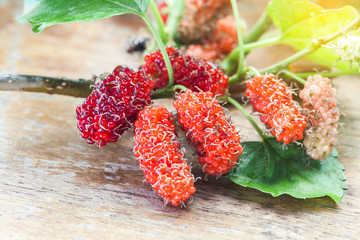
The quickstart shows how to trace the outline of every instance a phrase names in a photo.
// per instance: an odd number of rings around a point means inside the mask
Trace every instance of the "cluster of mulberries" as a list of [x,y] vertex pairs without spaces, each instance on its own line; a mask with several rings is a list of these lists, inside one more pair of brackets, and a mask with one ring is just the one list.
[[236,23],[232,13],[231,4],[229,0],[190,0],[185,2],[185,12],[179,26],[175,40],[180,43],[187,46],[186,54],[197,57],[213,61],[217,61],[224,58],[236,47],[237,43]]
[[212,31],[216,26],[216,21],[219,19],[231,14],[232,12],[230,0],[189,0],[185,2],[185,11],[179,25],[177,41],[183,44],[187,44],[200,43],[204,40],[212,37]]
[[125,131],[131,128],[132,124],[136,120],[138,112],[151,102],[150,94],[154,86],[154,82],[149,78],[144,75],[142,71],[137,72],[122,66],[118,66],[111,74],[96,83],[91,95],[80,105],[76,109],[76,117],[78,121],[77,126],[80,131],[81,135],[87,142],[91,144],[95,143],[99,146],[103,146],[108,142],[116,142],[119,136]]
[[[181,53],[178,49],[171,47],[167,47],[166,50],[173,68],[175,85],[176,84],[182,85],[194,91],[209,91],[216,95],[217,94],[224,95],[228,85],[228,78],[221,70],[204,60],[195,58]],[[166,66],[161,53],[160,50],[158,50],[145,56],[145,64],[141,67],[143,71],[151,76],[155,82],[157,88],[162,88],[166,86],[169,80]]]
[[306,117],[302,114],[298,105],[293,99],[291,93],[287,88],[284,82],[276,78],[276,76],[272,74],[265,75],[257,75],[247,82],[247,87],[245,94],[250,100],[253,106],[253,110],[262,113],[260,120],[266,124],[272,134],[276,137],[277,141],[282,141],[286,144],[299,140],[302,140],[304,131],[307,125]]
[[317,75],[308,78],[304,86],[304,88],[299,95],[303,102],[303,107],[309,111],[304,112],[308,118],[309,127],[305,133],[305,137],[303,142],[307,150],[307,154],[314,159],[324,160],[331,152],[337,141],[338,133],[338,121],[340,117],[340,112],[337,104],[336,93],[336,89],[332,87],[330,80],[319,75]]
[[196,192],[194,185],[194,179],[190,172],[189,167],[180,149],[180,145],[176,138],[174,120],[173,115],[167,111],[166,107],[160,106],[145,107],[139,114],[135,124],[135,137],[134,154],[138,159],[140,166],[144,173],[146,180],[151,184],[153,188],[159,195],[163,197],[165,202],[170,202],[172,205],[177,206],[187,201],[192,194]]
[[237,43],[237,38],[236,25],[235,20],[233,16],[229,15],[224,18],[218,19],[212,31],[211,37],[202,40],[202,44],[192,44],[188,46],[185,52],[186,54],[197,57],[214,61],[216,60],[220,60],[224,58],[236,47]]
[[179,122],[185,132],[189,142],[195,147],[199,156],[199,163],[203,166],[203,170],[207,173],[213,175],[220,176],[230,171],[233,166],[235,166],[239,155],[243,152],[243,148],[240,143],[240,137],[234,126],[231,123],[225,116],[222,108],[210,92],[194,92],[188,89],[177,97],[177,99],[173,104],[178,113]]

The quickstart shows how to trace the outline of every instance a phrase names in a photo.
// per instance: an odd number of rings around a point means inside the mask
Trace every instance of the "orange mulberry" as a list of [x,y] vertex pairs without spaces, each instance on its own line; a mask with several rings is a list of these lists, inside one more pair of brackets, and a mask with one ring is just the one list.
[[286,144],[299,140],[302,140],[304,131],[307,125],[306,117],[302,113],[298,104],[293,99],[291,93],[284,82],[276,78],[276,76],[272,74],[265,75],[257,75],[247,82],[247,87],[245,94],[250,100],[254,111],[262,113],[260,120],[266,124],[272,134],[276,137],[277,141],[282,141]]
[[166,108],[162,106],[150,106],[145,108],[138,114],[138,118],[135,123],[135,137],[134,154],[138,159],[140,166],[144,173],[146,179],[152,186],[155,191],[163,198],[166,203],[170,202],[174,207],[184,203],[197,191],[194,186],[194,179],[190,172],[189,166],[185,160],[175,133],[175,126],[173,123],[174,118],[172,114],[168,112]]
[[186,134],[188,140],[196,149],[199,156],[199,162],[203,167],[203,171],[211,175],[221,176],[223,174],[228,173],[233,166],[235,166],[239,155],[243,152],[243,148],[240,143],[240,137],[234,125],[225,117],[223,109],[211,92],[194,92],[188,89],[177,97],[177,99],[173,104],[178,113],[179,122]]

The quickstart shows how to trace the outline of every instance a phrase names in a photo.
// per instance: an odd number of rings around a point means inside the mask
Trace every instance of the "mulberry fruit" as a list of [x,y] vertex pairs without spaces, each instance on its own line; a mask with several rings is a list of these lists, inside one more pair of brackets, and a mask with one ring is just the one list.
[[225,116],[222,108],[211,92],[193,92],[189,89],[182,93],[181,93],[173,104],[178,113],[179,122],[186,134],[188,140],[196,149],[199,156],[199,162],[203,167],[203,171],[211,175],[221,176],[223,174],[228,173],[233,166],[235,166],[239,155],[243,152],[243,148],[240,143],[240,137],[235,128]]
[[333,146],[337,143],[338,131],[338,123],[340,116],[340,112],[337,104],[336,93],[336,89],[332,87],[330,80],[319,75],[317,75],[308,78],[304,86],[304,88],[299,95],[303,102],[303,107],[309,111],[304,112],[308,118],[309,126],[305,133],[304,141],[303,142],[307,150],[307,154],[314,159],[325,160],[333,149]]
[[[173,68],[175,84],[180,84],[194,91],[210,91],[215,95],[217,94],[224,95],[228,85],[228,77],[219,69],[213,66],[210,62],[192,57],[187,55],[183,55],[180,51],[172,47],[167,47],[166,50],[169,56],[171,64]],[[160,51],[159,50],[145,56],[145,64],[141,67],[146,73],[151,75],[157,87],[162,88],[166,86],[169,80],[164,60]]]
[[174,118],[172,114],[168,112],[166,108],[161,106],[152,106],[146,107],[139,113],[138,118],[135,123],[135,137],[134,154],[138,159],[140,166],[144,173],[146,179],[157,193],[162,196],[165,202],[170,202],[172,205],[177,206],[187,201],[192,194],[196,192],[194,185],[194,179],[190,172],[189,167],[180,148],[180,144],[176,138],[175,129],[173,122]]
[[189,0],[185,2],[185,11],[181,20],[179,24],[178,33],[175,40],[182,44],[187,44],[202,43],[204,39],[208,39],[211,38],[213,33],[211,30],[216,28],[216,21],[232,13],[232,10],[230,0]]
[[307,125],[306,118],[301,112],[298,104],[293,99],[291,93],[287,88],[284,82],[276,78],[276,76],[272,74],[265,75],[257,75],[251,80],[247,82],[247,87],[245,94],[250,100],[254,111],[262,113],[260,120],[266,124],[272,134],[276,137],[277,141],[282,141],[286,144],[299,140],[302,140],[304,131]]
[[203,40],[201,44],[193,44],[188,46],[185,53],[191,56],[198,57],[210,60],[215,61],[223,59],[236,47],[237,43],[237,36],[236,25],[235,20],[233,16],[229,15],[229,16],[217,20],[216,26],[212,31],[212,35],[208,38]]
[[118,138],[125,131],[130,129],[137,116],[138,112],[151,101],[150,94],[154,86],[154,82],[150,79],[145,77],[142,72],[136,72],[126,67],[118,66],[114,71],[103,80],[96,82],[95,86],[91,94],[83,103],[76,108],[76,117],[78,121],[77,126],[81,133],[81,136],[90,144],[96,143],[98,146],[102,146],[109,142],[116,142]]
[[166,24],[168,17],[168,13],[169,11],[168,6],[166,2],[163,2],[159,4],[158,7],[159,12],[162,19],[164,23],[165,24]]

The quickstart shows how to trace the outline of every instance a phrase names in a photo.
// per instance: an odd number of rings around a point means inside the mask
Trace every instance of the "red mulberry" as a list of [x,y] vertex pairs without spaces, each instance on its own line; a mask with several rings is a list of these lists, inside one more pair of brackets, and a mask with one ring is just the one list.
[[164,23],[165,24],[166,24],[168,16],[169,9],[167,8],[169,8],[166,2],[163,2],[159,4],[158,7],[159,12],[162,19]]
[[174,106],[178,113],[179,122],[186,133],[188,140],[196,149],[199,156],[199,163],[203,166],[203,170],[207,173],[213,175],[220,176],[230,171],[233,166],[235,166],[239,155],[243,152],[243,148],[240,143],[240,137],[235,128],[225,116],[222,108],[211,92],[193,92],[189,89],[179,95],[176,101],[174,101]]
[[320,75],[316,75],[308,78],[304,86],[304,88],[299,95],[303,102],[303,107],[308,110],[305,114],[308,116],[309,128],[305,132],[304,144],[307,150],[308,155],[314,159],[325,160],[334,148],[332,147],[336,144],[338,135],[338,121],[340,117],[340,112],[337,104],[336,93],[336,89],[333,88],[328,78],[324,78]]
[[128,68],[119,65],[113,72],[104,79],[96,83],[94,89],[89,97],[83,103],[76,108],[76,117],[78,121],[77,126],[81,133],[81,135],[87,142],[91,144],[95,143],[100,146],[104,145],[108,142],[116,142],[119,136],[125,131],[131,128],[132,124],[136,119],[138,112],[151,101],[150,94],[154,87],[154,83],[151,79],[145,78],[143,72],[135,72]]
[[[171,64],[173,68],[175,84],[180,84],[194,91],[210,91],[214,94],[224,95],[225,91],[228,86],[228,77],[219,69],[213,66],[207,61],[195,58],[187,55],[183,55],[180,51],[172,47],[167,47],[166,50],[169,56]],[[161,88],[165,87],[169,80],[164,60],[160,51],[159,50],[145,56],[145,64],[141,67],[146,73],[151,75],[156,83],[156,87]]]
[[138,118],[135,123],[135,138],[134,153],[138,160],[147,180],[158,194],[163,197],[164,201],[176,206],[186,202],[192,194],[196,192],[194,185],[194,179],[190,172],[189,167],[180,149],[180,145],[176,138],[174,120],[173,115],[167,111],[166,107],[160,106],[151,106],[145,108],[139,113]]
[[276,76],[272,74],[266,75],[257,75],[251,80],[247,82],[247,89],[245,93],[252,103],[253,110],[262,113],[260,120],[266,124],[272,134],[276,137],[277,141],[282,141],[286,144],[303,139],[303,133],[307,125],[306,118],[300,111],[300,107],[298,105],[293,99],[291,93],[287,88],[284,82],[276,78]]

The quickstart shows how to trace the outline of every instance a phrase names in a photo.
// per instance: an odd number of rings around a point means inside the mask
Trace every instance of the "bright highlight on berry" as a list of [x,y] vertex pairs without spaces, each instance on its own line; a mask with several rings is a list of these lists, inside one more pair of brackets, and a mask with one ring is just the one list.
[[276,137],[277,141],[282,141],[286,144],[303,139],[303,133],[307,125],[305,116],[300,111],[300,107],[293,99],[291,93],[287,88],[284,82],[276,78],[276,76],[272,74],[265,75],[257,75],[247,82],[247,87],[245,94],[250,100],[254,111],[262,113],[260,120],[265,123],[272,134]]
[[173,103],[178,113],[179,122],[186,134],[188,140],[196,149],[199,156],[199,162],[203,167],[203,171],[211,175],[221,176],[221,175],[229,172],[231,168],[235,166],[239,155],[243,152],[243,148],[240,143],[240,137],[234,126],[225,116],[222,108],[211,92],[194,92],[190,90],[186,90],[183,94],[182,92]]
[[194,186],[194,179],[190,172],[189,167],[180,148],[175,131],[175,126],[173,123],[174,118],[172,114],[168,112],[166,108],[162,106],[150,106],[145,108],[139,113],[138,118],[135,123],[135,137],[134,154],[138,159],[140,166],[144,173],[146,179],[152,186],[155,191],[164,199],[165,203],[170,203],[175,206],[185,203],[196,190]]
[[153,81],[145,76],[141,71],[136,72],[124,66],[118,66],[113,72],[104,79],[96,83],[91,95],[84,101],[84,103],[76,108],[76,117],[78,121],[77,126],[81,133],[81,137],[85,138],[87,143],[91,144],[95,143],[99,146],[103,146],[109,142],[116,142],[123,133],[131,128],[133,123],[136,119],[138,112],[151,101],[150,94],[154,86]]

